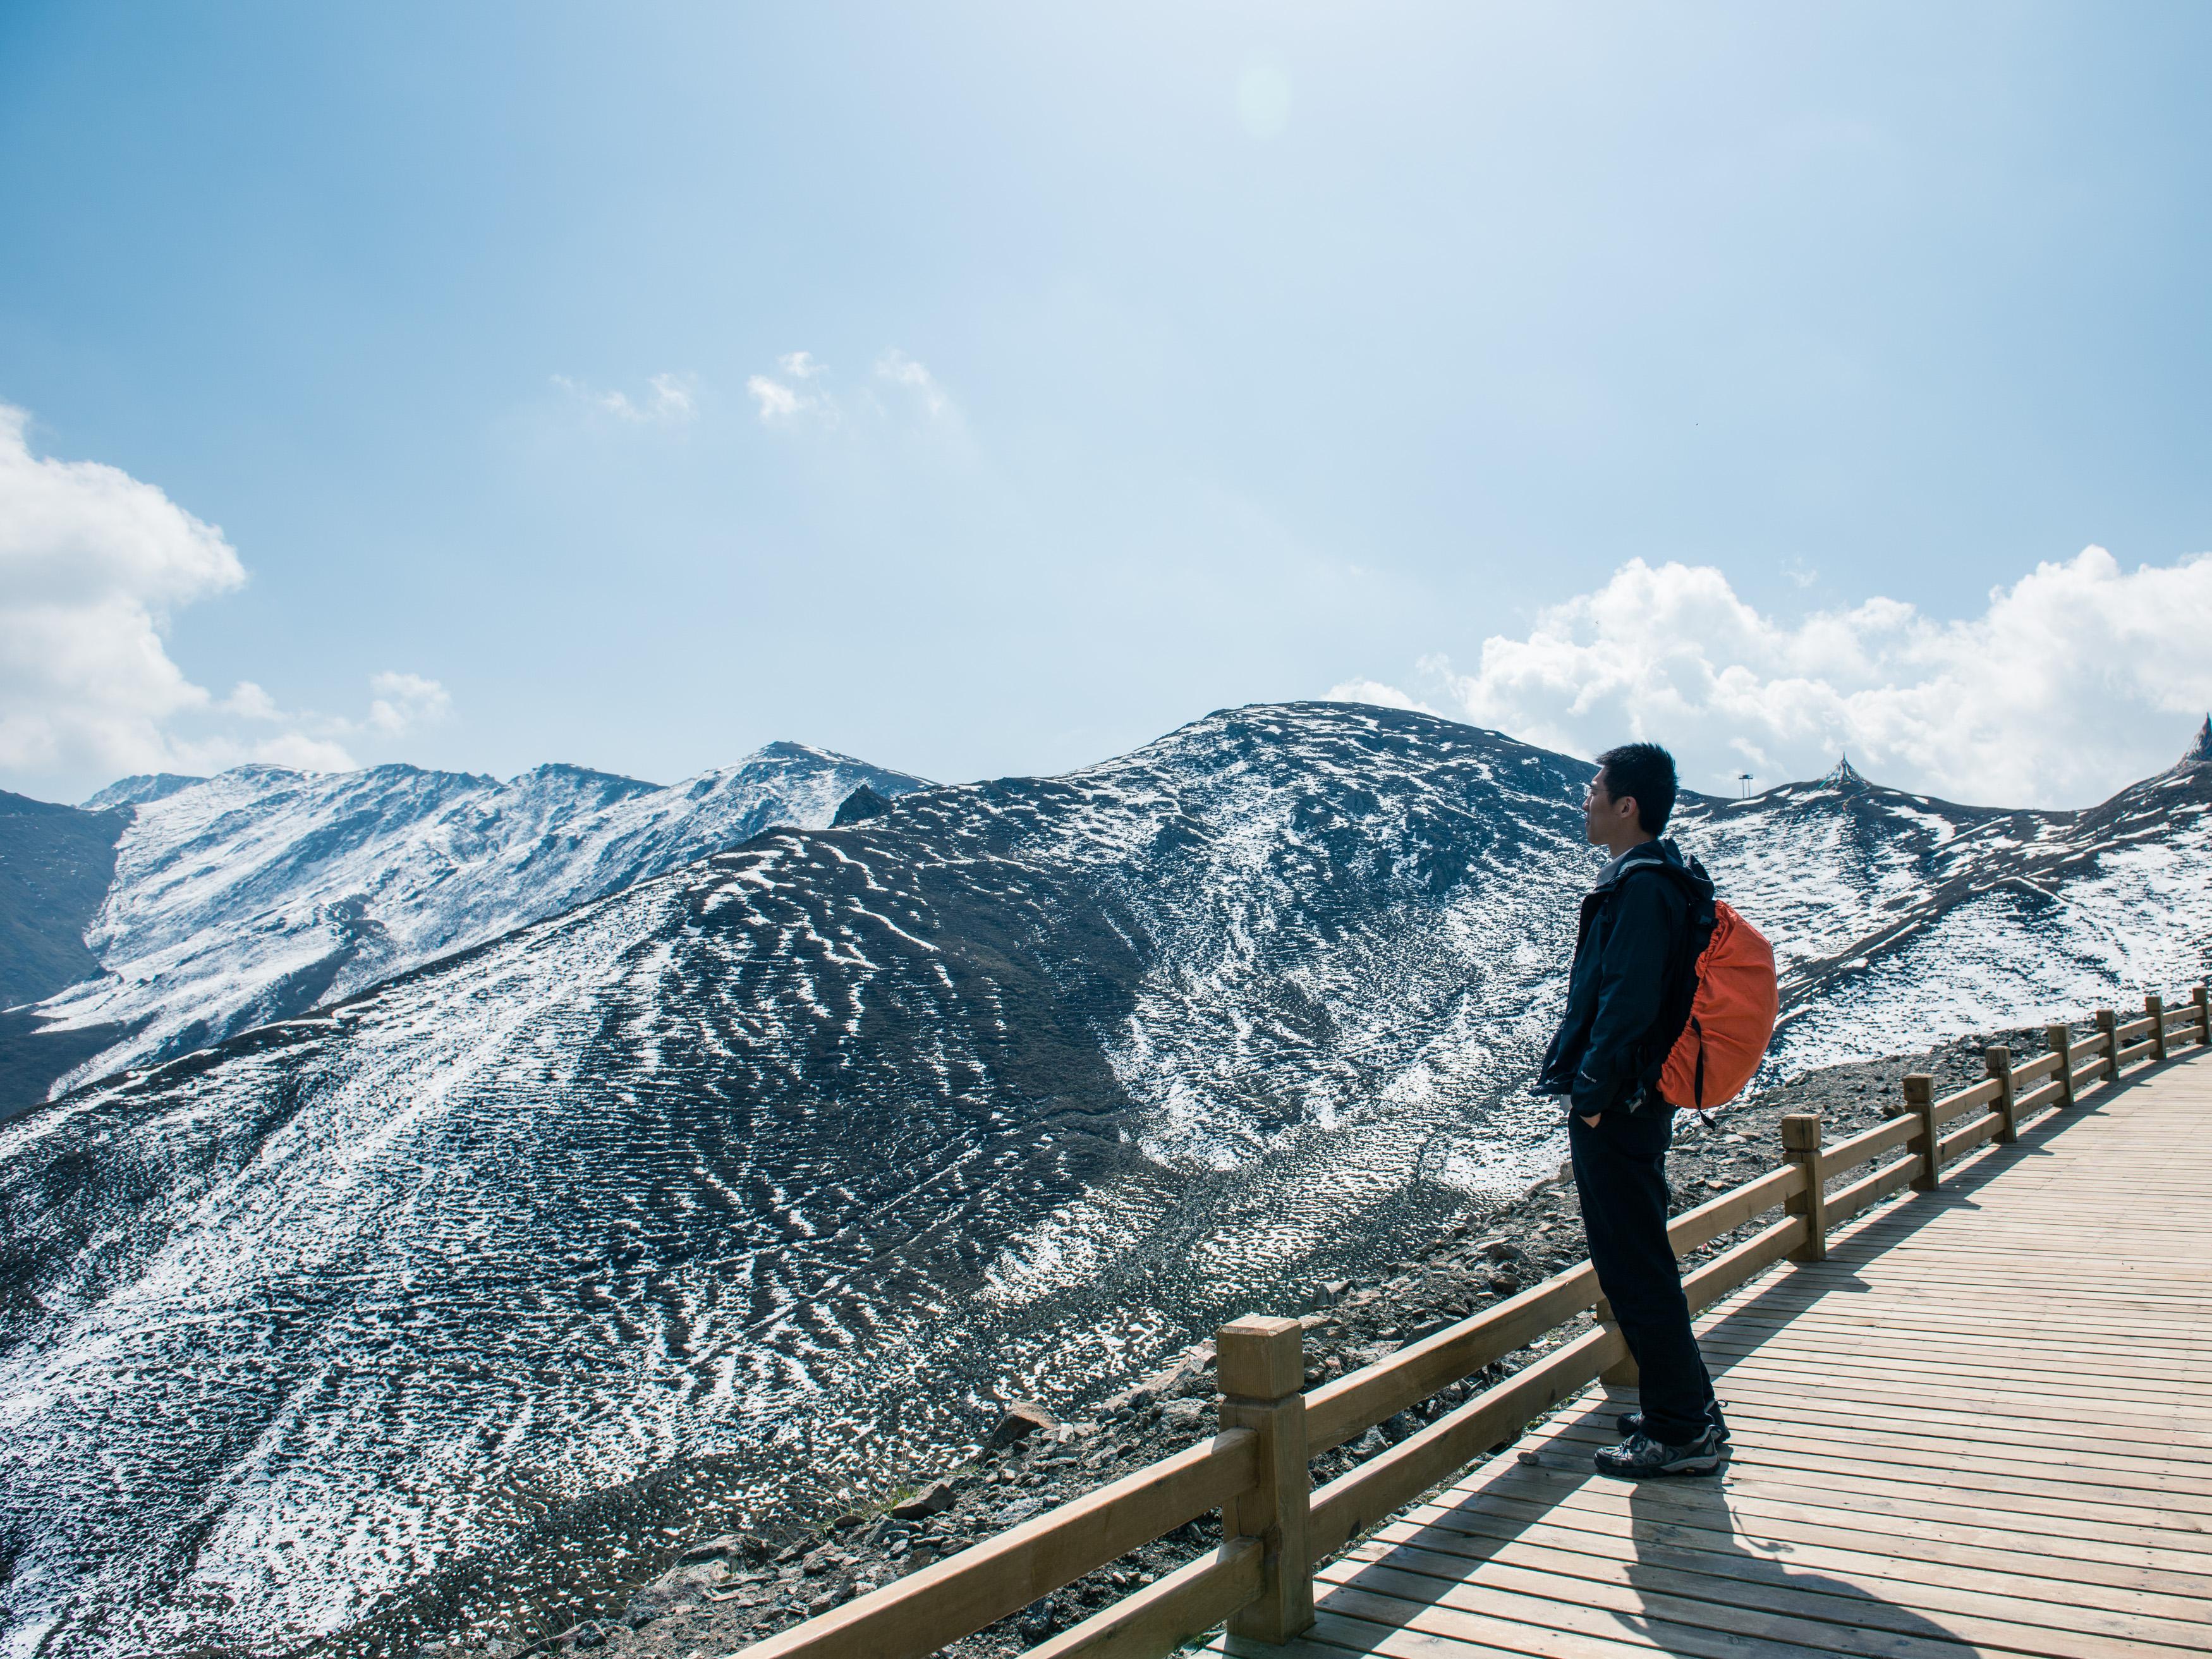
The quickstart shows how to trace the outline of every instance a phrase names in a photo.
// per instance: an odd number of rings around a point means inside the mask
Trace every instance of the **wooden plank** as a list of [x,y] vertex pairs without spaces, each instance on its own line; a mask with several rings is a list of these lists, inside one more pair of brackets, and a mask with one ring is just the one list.
[[2119,1048],[2116,1056],[2117,1066],[2123,1067],[2136,1064],[2138,1060],[2148,1060],[2154,1056],[2155,1042],[2147,1039],[2131,1046],[2124,1046]]
[[1377,1565],[1346,1565],[1328,1569],[1327,1604],[1333,1612],[1352,1611],[1381,1622],[1400,1622],[1437,1634],[1480,1633],[1495,1644],[1497,1620],[1522,1625],[1516,1637],[1534,1652],[1544,1652],[1544,1634],[1635,1639],[1662,1652],[1705,1659],[1773,1659],[1780,1652],[1848,1655],[1874,1659],[1960,1659],[1959,1646],[1936,1638],[1869,1632],[1816,1620],[1673,1595],[1656,1585],[1617,1586],[1577,1581],[1569,1585],[1543,1574],[1495,1566],[1475,1580],[1439,1583]]
[[2166,1574],[2103,1562],[2076,1561],[2003,1549],[1986,1538],[1968,1542],[1944,1537],[1863,1536],[1826,1526],[1750,1514],[1659,1519],[1641,1507],[1607,1507],[1596,1501],[1532,1504],[1485,1492],[1455,1504],[1423,1504],[1376,1535],[1375,1545],[1426,1537],[1534,1538],[1615,1554],[1653,1546],[1708,1551],[1732,1559],[1747,1536],[1767,1548],[1787,1543],[1789,1564],[1914,1587],[1916,1592],[1960,1590],[1978,1606],[2024,1599],[2039,1601],[2033,1621],[2103,1629],[2107,1613],[2212,1623],[2212,1577]]
[[1427,1530],[1383,1547],[1363,1546],[1333,1577],[1365,1563],[1452,1583],[1468,1580],[1472,1565],[1482,1567],[1484,1583],[1499,1583],[1501,1568],[1546,1577],[1566,1589],[1574,1585],[1662,1589],[1671,1595],[1716,1604],[1710,1623],[1739,1608],[1843,1625],[1852,1629],[1925,1638],[1930,1623],[1921,1609],[1931,1605],[1946,1613],[1942,1631],[1954,1640],[2051,1659],[2142,1659],[2147,1644],[2200,1653],[2205,1628],[2178,1620],[2107,1613],[2086,1620],[2051,1607],[2057,1618],[2038,1617],[2038,1603],[1972,1595],[1948,1588],[1914,1596],[1913,1606],[1903,1606],[1846,1578],[1802,1571],[1798,1562],[1647,1543],[1624,1561],[1552,1534],[1471,1537]]
[[2016,1087],[2022,1087],[2049,1077],[2055,1072],[2058,1062],[2056,1054],[2046,1053],[2033,1060],[2014,1063],[2014,1073]]
[[1258,1436],[1249,1430],[1234,1430],[1158,1462],[817,1617],[802,1622],[744,1650],[748,1659],[920,1659],[1215,1508],[1255,1483]]
[[[2179,1477],[2168,1470],[2004,1456],[1988,1450],[1976,1451],[1954,1440],[1933,1447],[1873,1435],[1844,1437],[1796,1433],[1771,1426],[1740,1455],[1776,1467],[1879,1468],[1890,1480],[1908,1486],[1931,1485],[1955,1489],[2016,1492],[2027,1489],[2040,1498],[2065,1502],[2074,1498],[2159,1512],[2178,1530],[2212,1535],[2212,1483]],[[1551,1437],[1555,1446],[1586,1445],[1593,1449],[1618,1443],[1618,1435],[1595,1425],[1578,1424]]]
[[1518,1537],[1589,1537],[1595,1548],[1640,1548],[1650,1543],[1734,1553],[1747,1536],[1769,1549],[1787,1543],[1791,1566],[1823,1566],[1863,1577],[2003,1597],[2028,1597],[2092,1621],[2106,1609],[2174,1620],[2212,1620],[2212,1577],[2028,1553],[2002,1547],[1996,1537],[1954,1537],[1929,1528],[1923,1536],[1853,1531],[1848,1516],[1799,1520],[1751,1509],[1659,1516],[1649,1506],[1606,1505],[1610,1487],[1594,1486],[1542,1505],[1494,1493],[1476,1493],[1452,1504],[1419,1504],[1375,1537],[1389,1542],[1402,1533],[1486,1535],[1488,1528]]
[[[1788,1521],[1816,1528],[1829,1540],[1889,1553],[1947,1540],[1960,1547],[2158,1573],[2171,1585],[2212,1583],[2212,1564],[2203,1553],[2167,1548],[2148,1542],[2133,1528],[2090,1522],[2055,1533],[2045,1519],[1921,1500],[1862,1484],[1856,1500],[1832,1488],[1790,1480],[1786,1472],[1755,1470],[1716,1483],[1680,1481],[1632,1488],[1638,1516],[1680,1520],[1704,1516],[1710,1524],[1727,1526],[1732,1515]],[[1612,1482],[1600,1482],[1579,1466],[1577,1473],[1516,1464],[1507,1470],[1486,1470],[1480,1492],[1455,1487],[1445,1501],[1464,1504],[1503,1498],[1540,1504],[1589,1505],[1620,1501]]]
[[1260,1594],[1263,1550],[1258,1539],[1243,1538],[1226,1540],[1211,1554],[1194,1560],[1025,1652],[1026,1659],[1158,1659],[1220,1622]]
[[2147,1014],[2133,1020],[2118,1024],[2115,1028],[2115,1034],[2124,1043],[2152,1032],[2155,1023],[2154,1018]]
[[[2035,1506],[1988,1501],[1982,1493],[1947,1495],[1926,1485],[1893,1485],[1864,1475],[1749,1461],[1739,1448],[1723,1486],[1730,1507],[1754,1500],[1787,1504],[1858,1533],[1878,1532],[1902,1520],[1929,1523],[1958,1534],[1966,1529],[2005,1535],[2014,1547],[2033,1553],[2078,1554],[2094,1547],[2112,1546],[2120,1553],[2114,1559],[2203,1576],[2212,1576],[2212,1552],[2201,1535],[2175,1529],[2148,1533],[2131,1518],[2069,1515],[2063,1532],[2053,1532],[2049,1516]],[[1586,1459],[1563,1453],[1553,1455],[1572,1463],[1572,1474],[1546,1467],[1518,1467],[1492,1478],[1494,1486],[1537,1490],[1537,1475],[1580,1485],[1593,1480]],[[1683,1503],[1682,1490],[1695,1483],[1682,1481],[1644,1486],[1639,1500],[1656,1513]]]
[[1862,1310],[1842,1305],[1842,1297],[1826,1297],[1808,1304],[1784,1306],[1768,1313],[1749,1305],[1730,1311],[1725,1328],[1730,1334],[1759,1334],[1761,1341],[1778,1341],[1784,1332],[1802,1333],[1814,1347],[1838,1340],[1856,1346],[1874,1337],[1905,1353],[1931,1348],[1974,1358],[1984,1351],[2008,1355],[2046,1347],[2062,1361],[2073,1357],[2122,1364],[2144,1352],[2147,1336],[2178,1372],[2201,1376],[2203,1358],[2212,1357],[2212,1334],[2185,1319],[2146,1333],[2140,1320],[2067,1320],[2038,1323],[2030,1312],[2001,1301],[1981,1305],[1987,1310],[1963,1327],[1954,1310],[1916,1298]]

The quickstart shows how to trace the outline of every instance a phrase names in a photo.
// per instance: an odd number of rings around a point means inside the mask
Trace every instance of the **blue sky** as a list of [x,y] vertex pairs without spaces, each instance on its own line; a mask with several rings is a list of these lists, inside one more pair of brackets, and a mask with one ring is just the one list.
[[[139,605],[173,674],[126,719],[68,678],[80,636],[10,625],[0,785],[69,799],[137,765],[207,766],[252,753],[512,771],[556,758],[668,781],[790,737],[942,778],[1069,768],[1225,704],[1351,692],[1415,702],[1584,750],[1645,715],[1708,788],[1741,763],[1771,781],[1851,743],[1917,787],[2087,800],[2180,746],[2202,711],[2201,612],[2212,600],[2208,240],[2212,14],[2195,6],[1318,7],[118,6],[16,3],[0,9],[0,402],[25,412],[17,477],[40,501],[133,483],[220,533],[236,569],[179,576],[144,550],[115,551],[84,629]],[[1951,683],[2012,623],[1994,600],[2053,567],[2029,609],[2056,629],[2083,604],[2105,618],[2073,664],[1945,738]],[[1977,760],[2051,727],[2018,709],[2081,703],[2088,728],[2128,733],[2099,767]],[[1640,679],[1602,680],[1613,610],[1718,633]],[[20,600],[109,520],[71,540],[0,501]],[[2194,629],[2136,639],[2146,610]]]

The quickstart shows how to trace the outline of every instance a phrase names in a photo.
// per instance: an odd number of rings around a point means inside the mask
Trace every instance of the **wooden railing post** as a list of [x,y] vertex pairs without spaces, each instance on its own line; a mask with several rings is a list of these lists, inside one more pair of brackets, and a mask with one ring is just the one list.
[[1228,1617],[1230,1635],[1280,1644],[1315,1623],[1308,1537],[1310,1494],[1303,1381],[1302,1326],[1297,1319],[1247,1316],[1219,1328],[1216,1334],[1220,1427],[1252,1429],[1260,1435],[1258,1484],[1238,1496],[1224,1515],[1224,1538],[1256,1537],[1264,1548],[1261,1594]]
[[1780,1134],[1786,1158],[1802,1169],[1806,1178],[1805,1190],[1785,1200],[1785,1214],[1802,1217],[1808,1224],[1805,1242],[1791,1251],[1790,1259],[1798,1261],[1819,1261],[1826,1259],[1826,1217],[1822,1119],[1815,1114],[1790,1114],[1780,1118]]
[[2046,1042],[2051,1052],[2057,1055],[2059,1062],[2054,1075],[2060,1090],[2059,1109],[2070,1109],[2075,1105],[2075,1087],[2072,1067],[2070,1032],[2068,1024],[2054,1024],[2046,1027]]
[[2106,1073],[2107,1080],[2117,1081],[2119,1071],[2118,1057],[2120,1044],[2118,1034],[2118,1018],[2116,1011],[2109,1008],[2100,1008],[2094,1012],[2094,1020],[2102,1037],[2104,1049],[2109,1063]]
[[2212,1046],[2212,988],[2202,982],[2192,990],[2192,1002],[2196,1009],[2198,1025],[2198,1041],[2200,1046]]
[[1998,1083],[1999,1093],[1994,1106],[2002,1121],[1994,1139],[2001,1145],[2016,1142],[2018,1136],[2016,1090],[2014,1079],[2011,1052],[2008,1045],[1995,1044],[1985,1048],[1985,1064],[1988,1075]]
[[2146,994],[2145,1011],[2153,1022],[2150,1036],[2153,1045],[2152,1059],[2155,1061],[2164,1061],[2167,1057],[2167,1047],[2165,1024],[2165,1008],[2162,996],[2154,993]]
[[1903,1092],[1907,1111],[1918,1116],[1919,1127],[1908,1145],[1919,1161],[1911,1184],[1916,1191],[1933,1192],[1940,1186],[1940,1145],[1935,1120],[1933,1080],[1929,1074],[1914,1073],[1903,1078]]

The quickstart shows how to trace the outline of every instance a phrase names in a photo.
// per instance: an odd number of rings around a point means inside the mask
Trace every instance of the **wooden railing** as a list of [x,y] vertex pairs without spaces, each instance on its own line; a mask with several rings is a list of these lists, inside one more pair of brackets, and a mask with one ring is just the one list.
[[[1216,1333],[1220,1431],[1206,1441],[744,1650],[744,1659],[921,1659],[1207,1512],[1220,1511],[1224,1541],[1214,1550],[1030,1650],[1027,1659],[1156,1659],[1215,1624],[1260,1642],[1283,1642],[1313,1622],[1311,1571],[1317,1563],[1518,1432],[1528,1421],[1597,1378],[1632,1381],[1632,1365],[1587,1261],[1379,1361],[1304,1394],[1301,1322],[1250,1315]],[[2075,1106],[2082,1088],[2139,1062],[2165,1060],[2176,1042],[2212,1047],[2212,1009],[2201,983],[2186,1006],[2169,1012],[2154,994],[2141,1016],[2122,1024],[2112,1009],[2096,1011],[2096,1035],[2075,1042],[2064,1024],[2047,1027],[2045,1054],[2018,1064],[2003,1045],[1987,1048],[1985,1079],[1939,1100],[1928,1074],[1907,1075],[1893,1121],[1828,1144],[1817,1115],[1781,1120],[1784,1165],[1673,1219],[1668,1236],[1683,1255],[1778,1208],[1781,1217],[1684,1276],[1692,1313],[1782,1259],[1819,1261],[1832,1229],[1903,1188],[1936,1191],[1946,1166],[1989,1141],[2011,1142],[2031,1119]],[[1310,1487],[1308,1461],[1447,1389],[1549,1332],[1594,1310],[1597,1324],[1316,1490]],[[1863,1168],[1867,1172],[1831,1191],[1833,1180]]]

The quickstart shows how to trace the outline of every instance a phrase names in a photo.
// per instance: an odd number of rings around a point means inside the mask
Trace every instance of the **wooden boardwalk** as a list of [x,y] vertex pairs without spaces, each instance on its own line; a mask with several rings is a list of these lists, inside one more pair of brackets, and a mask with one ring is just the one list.
[[1284,1647],[1215,1636],[1208,1652],[1334,1659],[1348,1653],[1453,1659],[1507,1655],[1609,1659],[1656,1651],[1721,1659],[1827,1654],[1940,1659],[1980,1651],[2063,1658],[2212,1653],[2212,1060],[2178,1058],[2133,1074],[1946,1172],[1942,1188],[1882,1206],[1832,1235],[1826,1262],[1784,1266],[1716,1304],[1698,1323],[1735,1440],[1722,1477],[1630,1484],[1596,1476],[1589,1462],[1622,1404],[1595,1387],[1561,1408],[1545,1428],[1318,1570],[1318,1622]]

